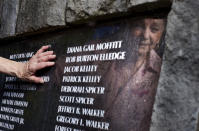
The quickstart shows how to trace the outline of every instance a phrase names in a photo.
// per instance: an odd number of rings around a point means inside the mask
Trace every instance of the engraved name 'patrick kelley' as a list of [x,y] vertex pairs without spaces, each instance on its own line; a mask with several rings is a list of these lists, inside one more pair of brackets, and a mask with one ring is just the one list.
[[62,82],[67,82],[70,83],[68,82],[82,83],[99,83],[101,79],[101,76],[63,76],[63,78]]

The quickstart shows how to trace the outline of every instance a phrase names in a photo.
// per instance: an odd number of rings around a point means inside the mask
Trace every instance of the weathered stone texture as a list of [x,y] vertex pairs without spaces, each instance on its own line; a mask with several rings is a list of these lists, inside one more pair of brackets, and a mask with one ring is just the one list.
[[1,29],[0,36],[3,38],[8,36],[12,36],[29,33],[30,32],[41,31],[45,29],[49,29],[56,28],[62,26],[66,26],[66,23],[73,23],[89,19],[94,18],[102,19],[105,15],[110,18],[111,15],[117,15],[121,13],[126,13],[129,9],[133,8],[138,5],[146,4],[151,3],[156,3],[155,6],[150,6],[150,8],[158,8],[156,7],[162,4],[156,4],[162,1],[166,1],[168,2],[171,0],[1,0],[0,2],[2,6],[0,7],[1,15]]
[[16,33],[19,34],[27,32],[29,32],[44,28],[52,26],[65,26],[65,16],[66,0],[25,0],[21,0],[19,12],[17,20],[17,24]]
[[[145,4],[149,3],[158,2],[158,3],[162,1],[169,3],[170,3],[170,0],[69,0],[67,1],[66,12],[66,22],[70,23],[75,22],[89,18],[99,16],[114,14],[123,12],[123,13],[128,11],[128,9],[132,8],[138,5]],[[153,7],[156,8],[158,7]]]
[[1,0],[0,3],[0,38],[8,37],[11,36],[15,35],[15,30],[17,17],[19,4],[19,0]]
[[120,12],[125,11],[127,10],[126,5],[126,1],[122,0],[69,0],[67,1],[66,12],[66,22],[75,22],[79,20],[86,19],[90,17],[91,17],[110,14],[116,12]]
[[161,1],[159,0],[129,0],[128,4],[128,8],[129,7],[141,4],[146,4],[147,3]]
[[166,45],[164,57],[161,74],[159,82],[159,86],[157,92],[156,101],[154,107],[154,112],[152,118],[152,123],[150,131],[196,131],[199,109],[199,42],[199,17],[198,12],[199,2],[194,0],[180,0],[178,1],[174,1],[171,12],[169,13],[167,26],[166,41]]

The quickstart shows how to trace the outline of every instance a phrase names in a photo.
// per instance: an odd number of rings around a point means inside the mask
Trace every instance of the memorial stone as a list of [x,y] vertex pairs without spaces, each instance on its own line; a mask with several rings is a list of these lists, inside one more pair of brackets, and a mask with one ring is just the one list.
[[2,45],[1,50],[1,56],[17,61],[25,62],[34,55],[35,51],[39,49],[42,45],[51,45],[51,49],[57,54],[56,65],[53,67],[47,68],[38,72],[38,75],[43,77],[45,84],[35,84],[23,81],[11,76],[2,76],[0,100],[0,130],[33,131],[93,131],[97,130],[106,131],[148,131],[150,126],[150,122],[155,95],[158,82],[164,45],[164,36],[166,21],[166,16],[158,16],[153,16],[130,18],[125,18],[121,20],[117,20],[89,26],[76,27],[37,36],[27,37],[27,39],[19,40],[8,43]]

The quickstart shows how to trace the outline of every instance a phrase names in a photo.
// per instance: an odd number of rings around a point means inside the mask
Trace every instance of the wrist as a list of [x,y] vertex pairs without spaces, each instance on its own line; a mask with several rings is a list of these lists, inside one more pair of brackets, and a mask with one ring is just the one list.
[[17,77],[21,79],[25,79],[26,73],[28,69],[28,62],[24,63],[18,62],[16,74]]

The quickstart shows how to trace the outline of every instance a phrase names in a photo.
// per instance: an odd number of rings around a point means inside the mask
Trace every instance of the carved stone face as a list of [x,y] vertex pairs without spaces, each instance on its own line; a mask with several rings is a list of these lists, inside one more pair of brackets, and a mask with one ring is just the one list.
[[151,19],[145,19],[139,22],[138,23],[134,29],[133,31],[133,35],[141,38],[141,40],[139,46],[139,51],[138,49],[139,56],[143,56],[144,55],[152,49],[154,49],[158,48],[160,41],[161,38],[165,27],[164,26],[165,24],[163,19],[155,19],[149,18]]

